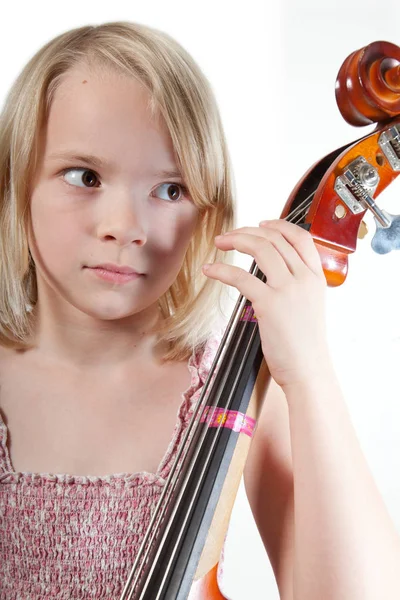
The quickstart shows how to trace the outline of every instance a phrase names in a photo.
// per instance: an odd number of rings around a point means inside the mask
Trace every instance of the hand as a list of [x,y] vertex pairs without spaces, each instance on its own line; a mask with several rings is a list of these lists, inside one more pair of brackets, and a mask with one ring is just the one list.
[[215,244],[222,250],[228,251],[234,249],[254,257],[257,265],[266,276],[265,283],[240,267],[216,263],[202,269],[206,275],[234,287],[251,302],[258,322],[263,354],[273,379],[282,387],[305,382],[311,377],[318,376],[318,371],[331,364],[326,335],[325,308],[326,280],[318,253],[310,233],[296,225],[282,219],[268,221],[258,227],[242,227],[215,239]]

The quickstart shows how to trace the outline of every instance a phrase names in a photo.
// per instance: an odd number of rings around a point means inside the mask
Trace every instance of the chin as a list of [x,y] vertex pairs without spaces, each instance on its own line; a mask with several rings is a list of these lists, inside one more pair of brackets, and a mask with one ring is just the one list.
[[95,311],[92,309],[86,313],[94,318],[105,321],[110,321],[128,319],[142,310],[137,308],[130,307],[129,309],[120,307],[121,308],[109,306],[102,309],[97,306]]
[[129,318],[147,308],[141,304],[126,303],[110,302],[101,302],[98,298],[93,300],[89,305],[88,303],[72,302],[72,303],[77,310],[97,320],[106,321],[111,321],[125,319]]

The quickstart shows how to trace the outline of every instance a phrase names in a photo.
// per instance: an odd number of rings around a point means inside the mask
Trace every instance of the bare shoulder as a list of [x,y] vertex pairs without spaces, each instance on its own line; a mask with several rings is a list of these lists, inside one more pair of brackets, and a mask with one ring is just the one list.
[[4,347],[5,346],[0,345],[0,408],[4,400],[2,392],[2,387],[5,380],[10,381],[21,376],[18,370],[18,366],[21,360],[22,354],[13,349]]
[[293,586],[294,514],[293,473],[290,436],[289,416],[286,398],[280,386],[271,380],[258,423],[255,436],[251,445],[244,473],[245,488],[251,509],[272,566],[282,600],[293,600]]
[[13,353],[14,352],[9,349],[4,347],[5,346],[0,345],[0,385],[1,383],[1,373],[2,371],[6,366],[12,358]]
[[[2,400],[3,400],[2,388],[3,382],[4,371],[9,370],[10,365],[10,361],[12,361],[13,353],[10,349],[3,347],[5,346],[0,345],[0,409],[4,408]],[[2,419],[4,420],[4,415],[2,412],[1,415]]]
[[11,365],[18,357],[18,352],[12,349],[4,347],[5,346],[0,345],[0,371],[1,373],[1,369],[8,365]]

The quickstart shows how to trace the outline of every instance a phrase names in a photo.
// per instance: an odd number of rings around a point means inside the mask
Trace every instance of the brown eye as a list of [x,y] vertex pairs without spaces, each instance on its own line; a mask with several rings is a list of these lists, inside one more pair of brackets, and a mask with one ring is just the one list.
[[[98,176],[92,171],[87,169],[81,168],[70,168],[64,170],[62,174],[66,179],[67,183],[71,185],[76,185],[79,187],[95,187]],[[69,175],[69,179],[65,176]],[[83,186],[78,184],[83,183]]]
[[167,200],[174,202],[180,202],[183,200],[184,196],[187,192],[187,188],[181,184],[174,182],[169,183],[165,183],[160,185],[157,189],[163,187],[168,187],[167,196],[168,196]]

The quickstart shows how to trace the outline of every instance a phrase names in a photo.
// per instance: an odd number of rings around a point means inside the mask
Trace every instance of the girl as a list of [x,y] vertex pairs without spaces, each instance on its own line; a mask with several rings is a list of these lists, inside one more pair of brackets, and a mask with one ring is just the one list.
[[[118,599],[221,338],[221,291],[232,285],[252,302],[259,321],[263,353],[273,379],[246,467],[245,482],[249,500],[284,600],[372,600],[400,598],[398,571],[400,541],[362,455],[331,362],[325,334],[325,279],[311,235],[294,225],[280,220],[234,230],[234,203],[229,158],[218,109],[208,82],[189,54],[167,34],[142,25],[118,22],[75,29],[50,40],[25,66],[6,99],[0,125],[1,249],[0,274],[0,415],[0,574],[2,599]],[[226,253],[234,249],[253,256],[267,278],[266,284],[230,263]]]

